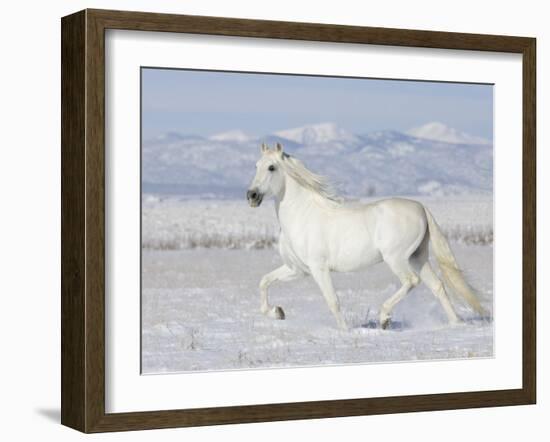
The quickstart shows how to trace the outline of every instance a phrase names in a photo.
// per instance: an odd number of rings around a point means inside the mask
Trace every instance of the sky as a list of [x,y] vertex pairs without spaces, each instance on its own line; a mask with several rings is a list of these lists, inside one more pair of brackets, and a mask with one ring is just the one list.
[[208,136],[238,128],[251,135],[262,136],[279,130],[317,123],[332,122],[355,134],[363,134],[374,131],[391,129],[403,132],[430,122],[437,121],[464,132],[491,140],[493,136],[493,85],[354,78],[305,76],[147,68],[142,68],[142,130],[145,139],[169,132],[191,135]]

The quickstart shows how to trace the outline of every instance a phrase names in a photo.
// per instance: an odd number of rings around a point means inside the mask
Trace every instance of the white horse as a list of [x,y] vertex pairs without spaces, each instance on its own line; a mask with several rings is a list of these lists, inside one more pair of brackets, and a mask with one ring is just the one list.
[[337,198],[324,178],[310,171],[298,160],[284,153],[281,145],[277,143],[276,148],[271,150],[263,143],[260,158],[256,165],[257,171],[247,193],[248,203],[253,207],[258,207],[264,198],[273,197],[280,226],[279,251],[284,264],[263,277],[260,283],[261,313],[276,319],[285,319],[282,307],[269,305],[267,288],[275,281],[288,281],[310,274],[318,285],[339,326],[346,330],[346,324],[340,310],[338,299],[331,280],[330,272],[347,272],[360,270],[384,261],[401,281],[401,288],[383,303],[379,317],[381,327],[386,328],[391,318],[392,311],[398,302],[421,281],[425,283],[440,302],[451,324],[460,322],[442,283],[433,270],[428,259],[428,245],[430,241],[444,280],[451,289],[466,300],[473,309],[480,314],[484,312],[477,298],[463,277],[448,243],[430,212],[419,202],[398,198],[391,198],[368,204],[346,203]]

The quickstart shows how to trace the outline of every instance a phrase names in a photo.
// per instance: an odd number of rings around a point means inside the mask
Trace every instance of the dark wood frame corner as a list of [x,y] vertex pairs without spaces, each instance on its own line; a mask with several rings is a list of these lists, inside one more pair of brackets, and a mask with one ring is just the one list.
[[[316,24],[99,10],[85,10],[62,18],[62,306],[62,404],[61,419],[63,424],[85,432],[97,432],[347,416],[527,404],[536,403],[536,160],[535,144],[536,90],[536,42],[533,38]],[[523,385],[521,389],[342,400],[109,414],[105,412],[105,276],[104,265],[105,243],[105,86],[104,82],[105,54],[105,29],[119,29],[335,42],[517,53],[523,56]]]

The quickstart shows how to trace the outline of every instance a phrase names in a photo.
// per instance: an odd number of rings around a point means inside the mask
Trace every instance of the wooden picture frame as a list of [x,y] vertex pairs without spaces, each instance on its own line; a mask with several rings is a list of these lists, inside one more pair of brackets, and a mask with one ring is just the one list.
[[[536,397],[536,130],[535,122],[536,110],[536,41],[532,38],[302,23],[100,10],[85,10],[62,18],[62,340],[62,424],[86,432],[97,432],[334,417],[529,404],[535,403]],[[517,389],[322,401],[122,413],[106,413],[105,408],[105,67],[105,29],[152,31],[312,41],[517,53],[522,55],[523,75],[523,321],[522,387]]]

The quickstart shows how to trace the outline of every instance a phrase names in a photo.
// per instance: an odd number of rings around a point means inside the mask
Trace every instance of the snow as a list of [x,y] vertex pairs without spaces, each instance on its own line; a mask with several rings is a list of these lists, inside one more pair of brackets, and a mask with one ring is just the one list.
[[476,318],[460,299],[451,298],[465,324],[450,328],[438,302],[424,285],[420,285],[397,306],[390,330],[380,330],[377,318],[381,304],[398,289],[398,280],[383,263],[362,272],[332,275],[349,331],[338,330],[317,286],[310,278],[274,285],[270,291],[271,304],[283,306],[287,318],[283,321],[269,319],[259,313],[258,283],[263,275],[281,264],[275,245],[278,228],[273,207],[269,201],[257,209],[250,209],[244,200],[197,200],[161,195],[143,195],[142,299],[142,367],[144,373],[154,373],[364,363],[491,357],[493,353],[493,290],[492,201],[490,197],[470,196],[420,199],[431,211],[449,237],[457,258],[469,281],[477,290],[483,305],[489,313],[489,318]]
[[[270,291],[270,301],[286,310],[286,320],[280,321],[264,317],[259,311],[258,283],[262,275],[280,265],[278,254],[273,249],[249,250],[200,249],[196,250],[162,251],[143,250],[142,336],[142,371],[148,374],[159,373],[341,364],[491,357],[493,353],[493,327],[490,318],[476,318],[460,301],[455,301],[455,307],[466,323],[453,327],[449,326],[438,302],[424,285],[417,286],[395,309],[391,328],[384,330],[379,329],[377,317],[381,304],[398,289],[398,280],[383,263],[360,273],[332,275],[342,309],[350,330],[342,331],[337,328],[318,288],[310,278],[274,285]],[[483,306],[492,313],[492,246],[463,246],[454,244],[454,250],[470,281],[478,289]]]
[[406,156],[415,152],[415,150],[416,150],[414,146],[408,143],[407,143],[400,142],[396,143],[388,149],[388,152],[394,157],[399,157]]
[[486,145],[491,144],[489,141],[483,138],[464,133],[449,127],[439,122],[431,122],[419,127],[411,129],[407,133],[415,137],[431,140],[457,144],[478,145]]
[[275,135],[302,144],[310,145],[315,144],[335,142],[340,142],[355,143],[359,141],[358,137],[332,123],[320,123],[275,132]]
[[255,138],[247,134],[241,130],[232,130],[225,132],[221,133],[210,136],[209,139],[217,141],[227,141],[244,142],[249,141]]

